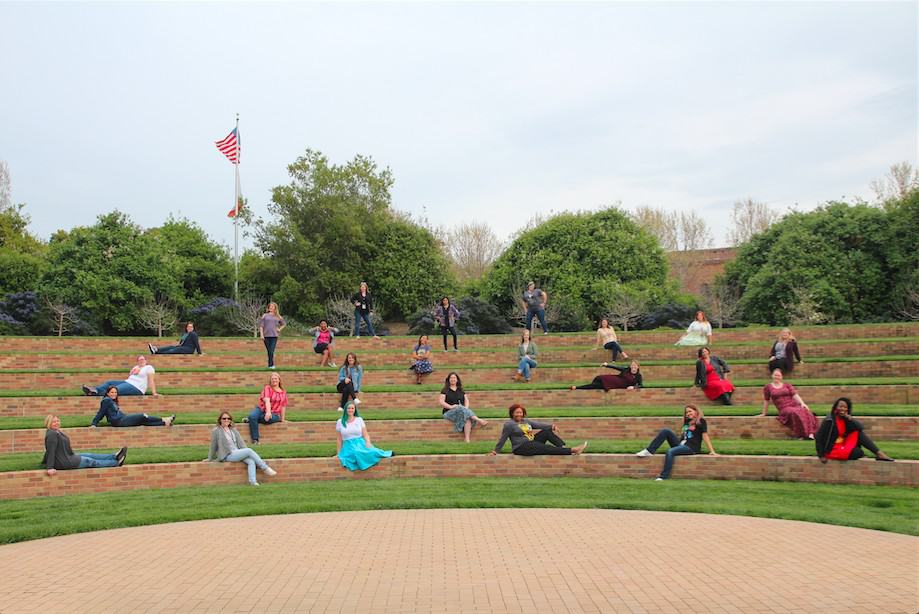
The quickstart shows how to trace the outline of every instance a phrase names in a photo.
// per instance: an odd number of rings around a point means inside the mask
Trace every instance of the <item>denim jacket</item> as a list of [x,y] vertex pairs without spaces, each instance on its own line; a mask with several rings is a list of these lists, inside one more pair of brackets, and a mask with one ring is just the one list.
[[361,387],[361,383],[363,371],[363,367],[359,365],[352,367],[345,365],[339,369],[339,382],[343,382],[346,377],[350,378],[355,392],[359,392]]

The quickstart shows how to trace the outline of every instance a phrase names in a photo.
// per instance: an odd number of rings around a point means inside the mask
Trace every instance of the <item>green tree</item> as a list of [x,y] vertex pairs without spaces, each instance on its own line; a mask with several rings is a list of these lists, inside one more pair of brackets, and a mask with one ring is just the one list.
[[[274,219],[256,223],[256,242],[261,255],[247,255],[241,265],[241,284],[251,292],[278,301],[283,312],[305,322],[315,321],[323,315],[329,297],[354,292],[362,279],[368,281],[377,299],[388,307],[389,315],[404,316],[417,308],[411,302],[422,296],[429,297],[450,283],[443,257],[428,231],[393,213],[390,192],[394,180],[388,169],[380,169],[372,159],[359,155],[345,164],[335,165],[318,151],[309,150],[288,167],[291,183],[273,189],[269,209]],[[436,271],[421,272],[424,262]]]
[[38,286],[38,279],[46,267],[46,256],[47,246],[28,232],[29,216],[24,213],[24,204],[0,206],[0,295],[17,292],[36,290]]
[[740,247],[737,259],[726,267],[726,282],[741,290],[740,313],[744,320],[777,325],[790,323],[795,311],[795,297],[806,297],[809,310],[818,312],[828,321],[851,322],[892,318],[892,281],[902,275],[901,267],[916,264],[915,247],[916,220],[910,221],[909,213],[915,214],[915,206],[897,218],[896,209],[889,212],[863,204],[853,205],[832,201],[812,212],[790,214],[764,232],[754,236]]
[[156,244],[156,250],[171,261],[171,267],[175,270],[183,289],[183,296],[175,298],[181,307],[196,306],[215,296],[231,296],[233,287],[234,267],[227,248],[212,241],[200,226],[186,219],[178,220],[170,217],[163,226],[148,230],[145,234]]
[[139,332],[138,309],[144,302],[164,298],[183,306],[186,302],[178,265],[173,255],[160,249],[161,243],[146,234],[124,214],[116,212],[98,216],[97,224],[90,227],[78,227],[68,232],[57,232],[49,245],[48,267],[41,279],[42,294],[49,299],[82,309],[88,320],[104,333],[128,333]]
[[636,292],[646,294],[653,305],[665,301],[675,290],[667,281],[667,264],[663,251],[654,237],[618,209],[611,207],[598,212],[568,213],[557,215],[518,236],[496,261],[482,284],[482,297],[505,310],[518,309],[519,300],[527,280],[533,280],[550,294],[550,301],[560,305],[562,326],[566,328],[582,328],[590,326],[607,309],[610,292]]

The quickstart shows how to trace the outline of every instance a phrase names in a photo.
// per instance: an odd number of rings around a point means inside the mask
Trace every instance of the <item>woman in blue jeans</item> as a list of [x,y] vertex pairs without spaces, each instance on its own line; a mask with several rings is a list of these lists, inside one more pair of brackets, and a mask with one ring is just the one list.
[[701,446],[704,441],[711,455],[717,456],[707,431],[707,424],[700,410],[694,405],[689,404],[684,407],[684,416],[683,425],[679,436],[670,429],[661,429],[658,434],[647,447],[635,455],[639,457],[651,457],[665,440],[670,447],[666,453],[665,463],[662,471],[656,480],[665,480],[669,478],[677,455],[693,455],[701,452]]
[[224,462],[244,462],[247,466],[248,483],[253,486],[259,485],[256,479],[256,467],[269,476],[275,476],[277,472],[269,466],[260,457],[256,451],[246,446],[240,434],[234,427],[232,417],[229,412],[223,412],[218,416],[217,427],[212,430],[210,446],[208,456],[205,462],[213,461]]
[[123,465],[126,457],[127,448],[123,447],[115,454],[91,454],[87,453],[79,454],[74,453],[69,439],[60,429],[60,418],[54,415],[48,415],[45,420],[46,433],[45,438],[45,454],[42,460],[48,476],[54,476],[58,470],[67,470],[87,468],[93,468],[114,467]]
[[521,341],[518,347],[518,365],[517,372],[514,378],[515,381],[521,381],[530,382],[531,370],[537,366],[536,355],[537,357],[537,346],[531,339],[530,329],[523,329]]

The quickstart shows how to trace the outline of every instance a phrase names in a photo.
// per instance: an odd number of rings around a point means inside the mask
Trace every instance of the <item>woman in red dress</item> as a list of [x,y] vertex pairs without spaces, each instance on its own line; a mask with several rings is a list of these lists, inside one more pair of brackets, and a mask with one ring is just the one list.
[[711,354],[709,348],[703,347],[698,350],[698,359],[696,365],[696,372],[695,385],[701,388],[709,400],[719,400],[725,405],[732,405],[731,397],[734,391],[734,385],[725,377],[730,370],[726,363],[718,357]]
[[829,459],[842,461],[851,460],[856,460],[864,456],[862,445],[873,453],[877,461],[895,461],[882,452],[867,435],[862,424],[851,418],[852,403],[848,398],[842,397],[835,401],[830,412],[821,424],[815,436],[816,451],[822,463],[826,463]]
[[770,400],[774,402],[779,412],[777,419],[784,426],[790,429],[795,437],[802,439],[806,438],[813,439],[817,428],[817,422],[816,418],[807,405],[800,397],[793,385],[783,382],[783,374],[781,369],[775,368],[772,374],[772,381],[763,387],[763,403],[762,416],[766,416]]

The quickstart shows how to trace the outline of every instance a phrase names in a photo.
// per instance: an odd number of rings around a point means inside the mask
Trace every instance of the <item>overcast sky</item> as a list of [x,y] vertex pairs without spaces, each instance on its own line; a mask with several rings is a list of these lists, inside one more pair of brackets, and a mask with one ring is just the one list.
[[258,216],[266,216],[271,187],[288,182],[286,167],[309,146],[342,163],[360,152],[395,174],[394,206],[448,225],[471,219],[484,220],[505,237],[538,212],[596,208],[615,203],[695,210],[708,218],[718,244],[725,244],[732,201],[749,196],[778,208],[810,209],[831,198],[871,197],[870,183],[896,161],[917,161],[917,2],[903,2],[457,3],[268,4],[170,3],[0,3],[0,158],[10,164],[14,202],[26,202],[34,233],[46,239],[57,229],[92,223],[98,214],[119,208],[145,227],[160,225],[170,213],[197,221],[217,240],[232,246],[233,167],[212,144],[232,130],[236,112],[241,114],[243,191]]

